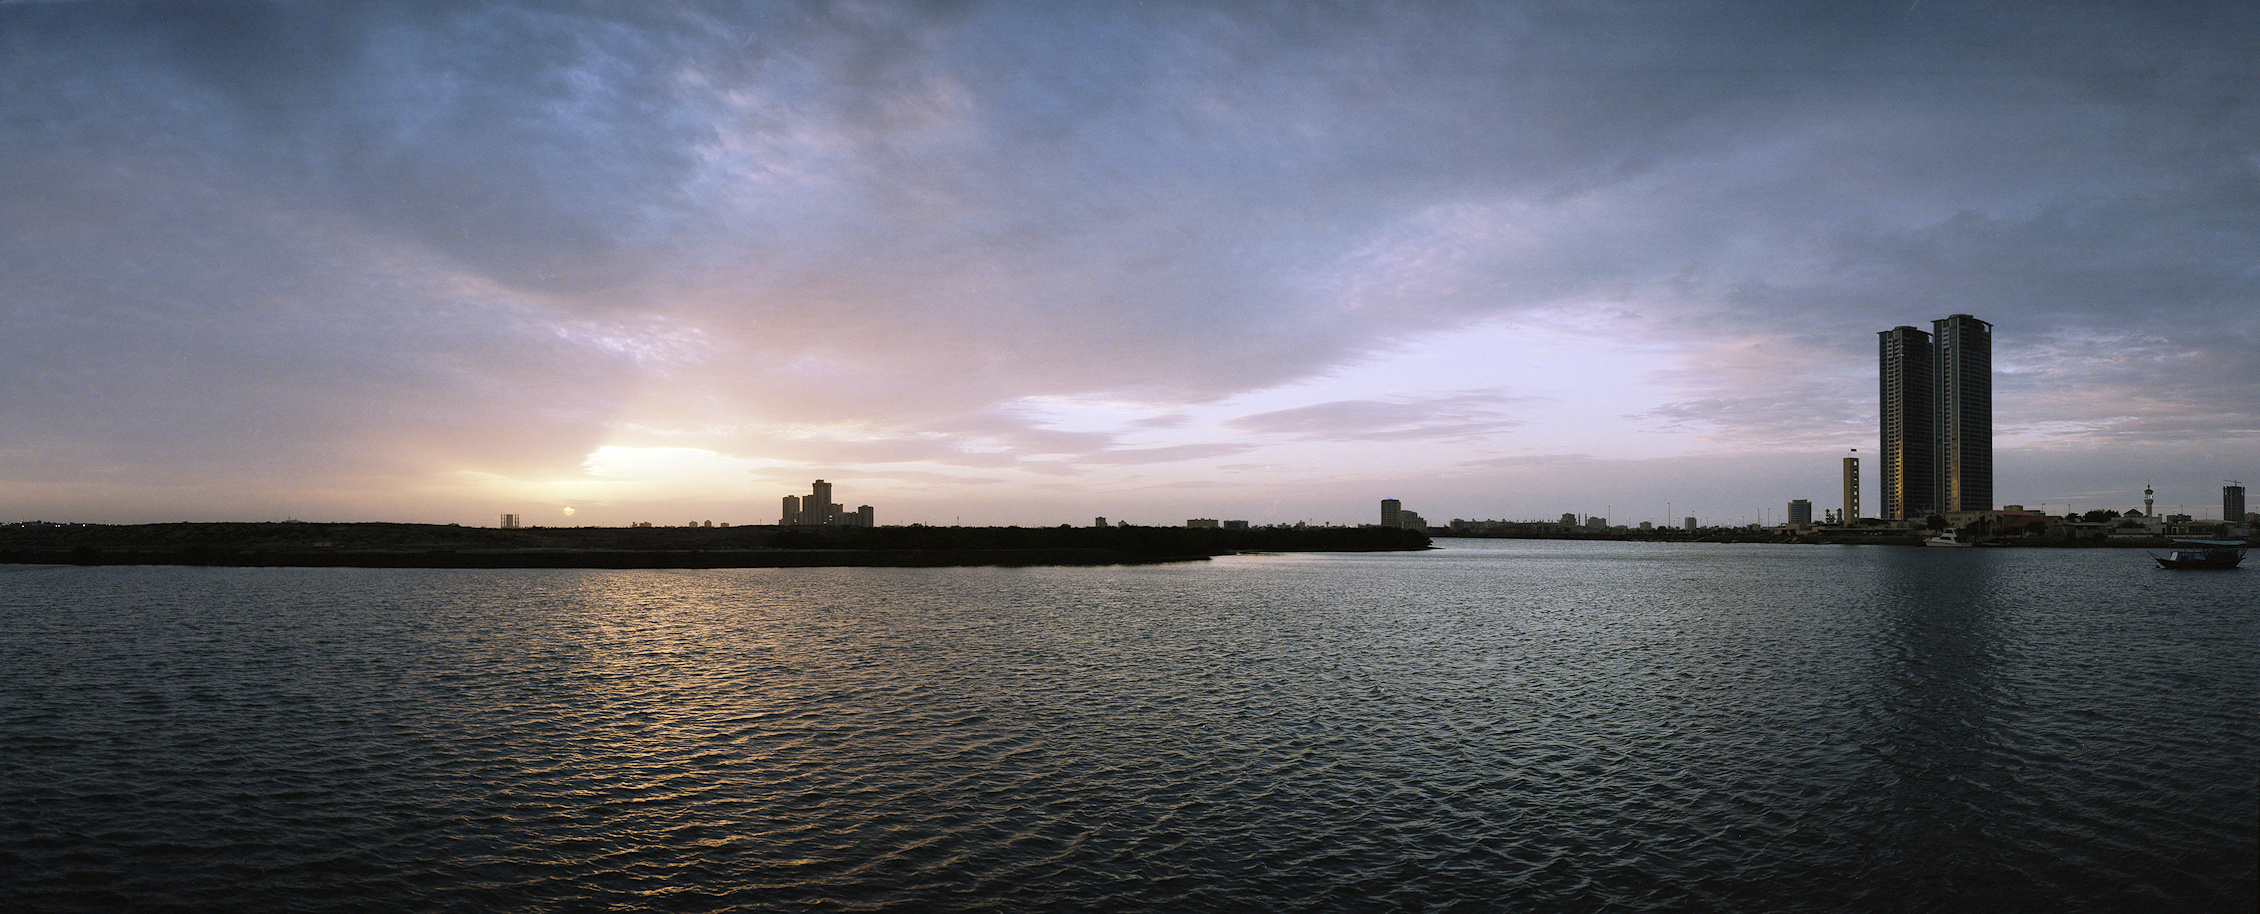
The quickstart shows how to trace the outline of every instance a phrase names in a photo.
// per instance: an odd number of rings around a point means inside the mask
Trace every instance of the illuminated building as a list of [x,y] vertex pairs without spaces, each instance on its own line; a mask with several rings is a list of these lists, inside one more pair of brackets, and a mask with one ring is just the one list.
[[1966,314],[1934,321],[1932,333],[1906,325],[1879,332],[1879,402],[1883,498],[1882,517],[1895,520],[1921,517],[1936,512],[1990,510],[1993,498],[1990,324]]
[[1993,509],[1993,427],[1991,387],[1991,325],[1964,313],[1932,322],[1937,385],[1938,508],[1947,511],[1987,511]]

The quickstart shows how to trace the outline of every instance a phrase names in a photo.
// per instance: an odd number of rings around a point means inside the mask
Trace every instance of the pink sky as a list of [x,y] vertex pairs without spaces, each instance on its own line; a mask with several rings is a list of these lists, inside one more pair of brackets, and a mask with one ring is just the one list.
[[490,523],[775,522],[779,499],[822,477],[890,524],[1182,523],[1188,517],[1362,523],[1391,495],[1432,521],[1603,514],[1620,523],[1778,519],[1789,498],[1836,508],[1838,457],[1876,447],[1875,332],[1966,312],[1995,324],[1998,498],[2030,507],[2132,508],[2150,481],[2164,506],[2215,517],[2225,479],[2257,483],[2260,202],[2260,14],[2248,5],[1804,5],[1760,23],[1747,5],[1380,4],[1364,14],[1166,3],[1061,9],[1049,4],[754,6],[732,19],[689,5],[235,5],[156,3],[0,3],[8,92],[0,109],[0,521],[353,520]]

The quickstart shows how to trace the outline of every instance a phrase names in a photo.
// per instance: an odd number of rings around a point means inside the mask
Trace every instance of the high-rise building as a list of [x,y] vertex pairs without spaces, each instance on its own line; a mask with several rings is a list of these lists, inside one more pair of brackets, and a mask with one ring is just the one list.
[[1988,511],[1994,507],[1993,474],[1993,427],[1991,385],[1991,324],[1963,313],[1932,322],[1937,380],[1938,508],[1947,511]]
[[832,501],[832,485],[825,480],[817,479],[812,484],[812,493],[803,500],[803,524],[832,525],[838,522],[838,508]]
[[1934,321],[1930,334],[1909,325],[1879,332],[1879,402],[1883,496],[1882,517],[1897,520],[1943,511],[1989,510],[1993,505],[1990,324],[1965,314]]
[[1401,513],[1402,509],[1400,500],[1393,498],[1382,499],[1380,505],[1380,526],[1394,528],[1400,527],[1402,522]]
[[1787,523],[1808,525],[1812,523],[1812,502],[1807,499],[1793,499],[1788,502],[1786,506]]
[[1935,511],[1936,461],[1934,408],[1935,384],[1931,335],[1912,326],[1902,326],[1879,333],[1882,501],[1882,517],[1895,520]]
[[1859,460],[1856,456],[1843,457],[1842,472],[1842,505],[1839,523],[1849,526],[1856,523],[1860,515],[1860,493]]
[[2223,486],[2223,521],[2232,524],[2243,523],[2246,512],[2245,488],[2239,483],[2232,481],[2229,485]]

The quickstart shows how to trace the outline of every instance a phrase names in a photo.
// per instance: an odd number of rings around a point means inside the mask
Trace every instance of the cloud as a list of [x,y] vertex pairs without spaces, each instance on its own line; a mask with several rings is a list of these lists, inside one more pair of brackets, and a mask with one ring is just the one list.
[[1231,429],[1248,434],[1326,441],[1379,441],[1470,438],[1509,429],[1522,423],[1505,410],[1531,401],[1489,389],[1380,400],[1335,401],[1241,416],[1226,422]]
[[[449,472],[531,481],[573,475],[600,446],[693,448],[758,462],[1093,481],[1112,468],[1189,466],[1240,453],[1254,466],[1311,466],[1267,447],[1402,440],[1582,443],[1605,422],[1684,437],[1689,447],[1839,448],[1872,417],[1872,332],[1965,311],[1996,323],[2003,432],[2042,441],[2255,434],[2251,251],[2260,248],[2256,14],[2246,3],[2135,10],[2081,4],[1612,7],[1585,3],[1417,3],[1261,8],[1226,5],[365,3],[348,7],[195,1],[0,6],[0,430],[8,482],[28,488],[99,479],[142,493],[404,491]],[[1540,429],[1538,393],[1494,379],[1433,380],[1422,346],[1497,325],[1537,329],[1607,355],[1591,372],[1644,379],[1663,394]],[[1207,423],[1194,414],[1376,362],[1405,365],[1404,381]],[[1114,425],[1065,427],[1021,404],[1078,396],[1137,405]]]

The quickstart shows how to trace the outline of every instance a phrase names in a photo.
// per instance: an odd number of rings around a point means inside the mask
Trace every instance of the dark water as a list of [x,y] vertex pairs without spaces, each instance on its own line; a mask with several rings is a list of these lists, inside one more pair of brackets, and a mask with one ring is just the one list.
[[2158,572],[2140,552],[1448,542],[1434,554],[1246,556],[1203,565],[1085,569],[765,569],[672,572],[0,567],[0,910],[1127,910],[2252,911],[2260,825],[2260,572]]

